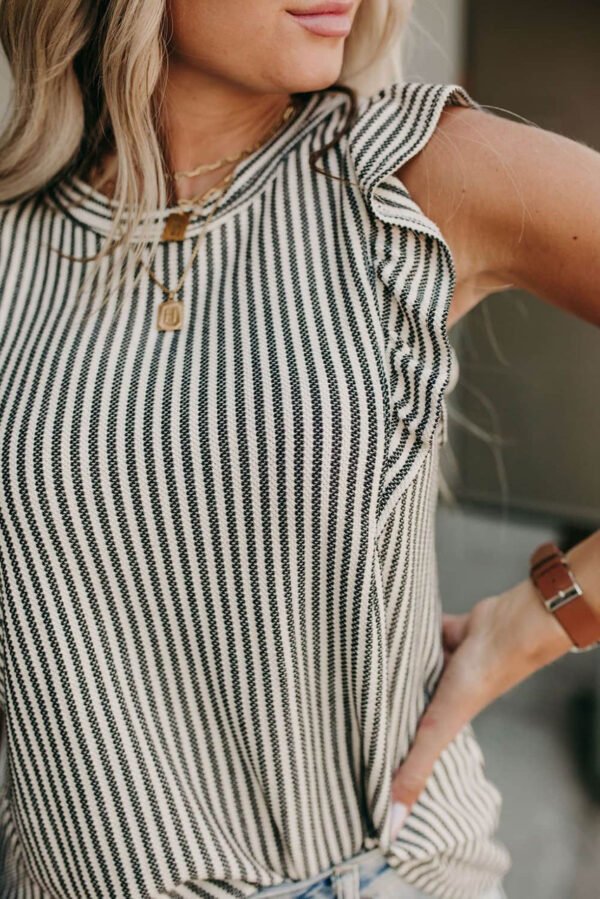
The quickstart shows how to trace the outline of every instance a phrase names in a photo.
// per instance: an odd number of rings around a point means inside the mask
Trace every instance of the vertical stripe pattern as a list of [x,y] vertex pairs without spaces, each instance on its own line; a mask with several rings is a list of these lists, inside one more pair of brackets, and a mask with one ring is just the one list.
[[[445,325],[455,277],[451,254],[439,230],[418,208],[393,172],[428,141],[446,104],[477,105],[458,85],[395,84],[362,101],[353,130],[325,154],[325,167],[341,181],[310,170],[308,153],[332,137],[344,118],[345,99],[336,93],[315,94],[285,128],[239,165],[232,185],[209,227],[184,291],[185,325],[181,332],[157,333],[154,323],[161,292],[145,274],[136,284],[132,272],[110,302],[98,310],[96,286],[109,276],[105,260],[94,285],[86,276],[111,224],[112,203],[76,178],[67,178],[43,195],[4,207],[0,214],[0,704],[2,712],[0,819],[0,899],[173,899],[245,897],[288,879],[305,879],[363,849],[380,845],[401,878],[442,899],[476,896],[495,884],[510,864],[505,848],[494,839],[501,798],[484,773],[482,753],[469,726],[444,752],[403,833],[389,842],[391,775],[404,756],[441,670],[440,609],[434,543],[439,448],[446,438],[444,401],[457,372]],[[174,284],[208,210],[200,209],[183,243],[161,242],[154,267],[161,280]],[[148,240],[165,216],[144,221],[135,240]]]

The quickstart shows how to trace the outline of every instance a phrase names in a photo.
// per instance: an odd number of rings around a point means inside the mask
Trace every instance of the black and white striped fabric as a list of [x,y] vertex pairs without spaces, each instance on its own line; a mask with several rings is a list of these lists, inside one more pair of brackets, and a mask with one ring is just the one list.
[[[336,179],[310,171],[308,153],[332,137],[344,118],[346,99],[333,92],[312,95],[295,119],[237,168],[236,177],[210,226],[184,292],[185,325],[181,332],[159,333],[155,326],[160,291],[145,274],[134,290],[131,279],[99,311],[92,285],[75,297],[109,228],[112,203],[77,179],[67,178],[45,195],[3,207],[0,246],[0,567],[2,581],[1,702],[3,718],[0,867],[2,899],[180,899],[247,896],[288,879],[304,879],[364,849],[379,845],[402,879],[441,899],[474,899],[498,882],[511,863],[505,847],[494,838],[501,802],[469,725],[443,753],[406,826],[393,843],[389,836],[390,786],[441,671],[440,608],[433,540],[439,449],[446,438],[445,402],[457,365],[445,328],[455,275],[450,251],[438,229],[421,211],[393,173],[431,137],[445,104],[477,105],[458,85],[395,84],[362,101],[354,129],[321,162]],[[167,284],[176,283],[206,213],[201,209],[183,243],[161,242],[155,271]],[[163,218],[143,224],[135,240],[148,240]]]

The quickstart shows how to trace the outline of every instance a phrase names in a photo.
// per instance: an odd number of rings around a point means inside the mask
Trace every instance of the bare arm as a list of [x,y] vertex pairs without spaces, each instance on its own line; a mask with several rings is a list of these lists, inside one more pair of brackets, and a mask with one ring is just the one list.
[[479,110],[447,106],[436,131],[424,149],[397,173],[421,208],[440,227],[453,253],[457,271],[457,286],[450,313],[450,326],[488,294],[511,286],[526,289],[554,305],[600,327],[600,153],[576,141],[533,126],[510,121]]

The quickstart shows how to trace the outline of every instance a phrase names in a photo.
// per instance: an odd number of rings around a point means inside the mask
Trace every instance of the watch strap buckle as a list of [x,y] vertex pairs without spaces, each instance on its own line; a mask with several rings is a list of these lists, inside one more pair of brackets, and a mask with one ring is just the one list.
[[547,609],[555,616],[574,644],[571,651],[585,651],[600,645],[600,617],[585,597],[583,589],[575,577],[569,563],[559,548],[552,542],[541,544],[530,557],[530,576]]

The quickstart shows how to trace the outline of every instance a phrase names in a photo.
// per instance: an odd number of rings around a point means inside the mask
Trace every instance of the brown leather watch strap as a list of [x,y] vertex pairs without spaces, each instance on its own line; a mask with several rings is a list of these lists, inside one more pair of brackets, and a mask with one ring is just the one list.
[[553,542],[541,544],[530,557],[530,577],[538,590],[548,610],[552,612],[570,637],[574,645],[574,650],[590,648],[600,642],[600,617],[584,596],[581,586],[577,581],[568,562],[560,550]]

